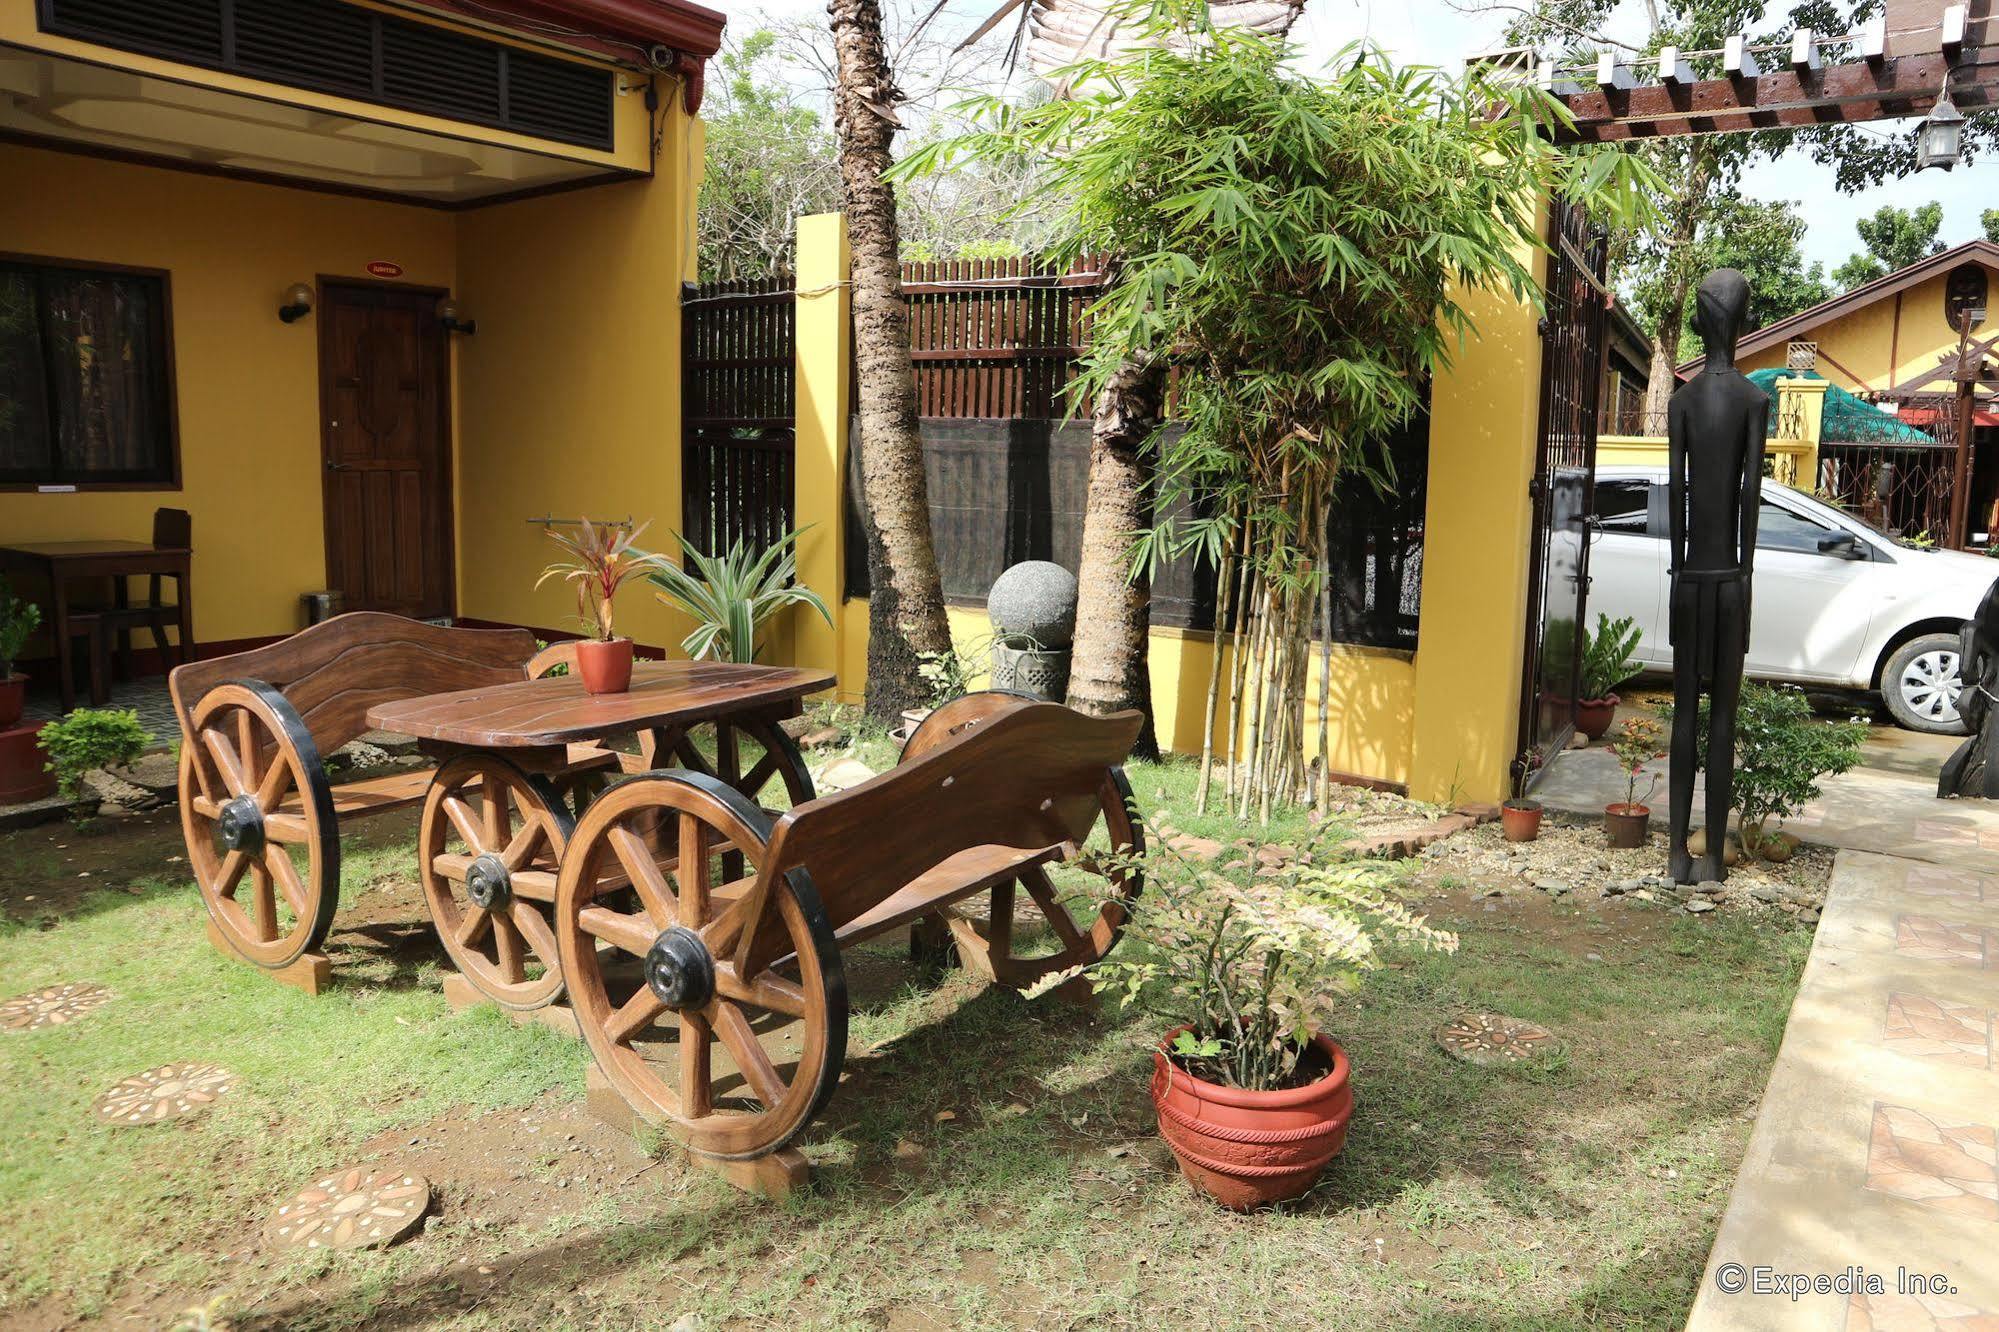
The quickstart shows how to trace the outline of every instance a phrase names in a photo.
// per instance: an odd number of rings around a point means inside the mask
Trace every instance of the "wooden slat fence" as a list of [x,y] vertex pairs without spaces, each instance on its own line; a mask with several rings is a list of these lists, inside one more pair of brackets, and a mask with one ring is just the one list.
[[1070,403],[1064,395],[1077,376],[1093,323],[1086,310],[1101,291],[1101,262],[1089,255],[1061,273],[1038,269],[1033,260],[1021,257],[904,264],[903,286],[910,305],[912,352],[920,418],[1059,420],[1088,415],[1087,406]]
[[770,278],[685,286],[682,297],[683,487],[682,532],[690,543],[708,553],[724,550],[739,540],[751,546],[769,545],[791,529],[794,521],[794,294],[789,274]]

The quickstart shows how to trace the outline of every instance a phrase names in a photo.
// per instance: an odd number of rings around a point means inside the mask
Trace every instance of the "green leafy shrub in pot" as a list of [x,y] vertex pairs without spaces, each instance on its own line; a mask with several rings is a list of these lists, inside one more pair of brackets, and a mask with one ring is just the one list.
[[690,658],[743,663],[754,663],[758,648],[756,636],[763,623],[784,606],[802,603],[817,611],[830,627],[830,611],[815,591],[796,582],[796,544],[804,529],[800,528],[759,551],[739,539],[722,555],[705,554],[675,534],[691,570],[661,558],[647,569],[647,577],[659,588],[658,599],[696,621],[696,628],[681,643]]
[[19,654],[41,620],[40,606],[17,598],[5,579],[0,579],[0,682],[12,679],[16,675],[15,664]]
[[[1775,832],[1770,820],[1782,822],[1821,794],[1819,779],[1848,771],[1857,762],[1868,724],[1859,719],[1833,721],[1817,718],[1803,692],[1794,687],[1745,682],[1738,711],[1733,792],[1740,818],[1744,851],[1756,854]],[[1697,712],[1697,756],[1700,766],[1706,767],[1710,701],[1703,695]],[[1671,706],[1661,710],[1667,726],[1672,724]]]
[[49,756],[47,770],[56,774],[61,795],[69,801],[80,801],[87,793],[83,783],[84,775],[97,768],[134,763],[153,743],[156,737],[142,725],[136,711],[127,709],[79,709],[41,728],[40,743]]
[[1583,701],[1610,698],[1617,687],[1636,674],[1635,652],[1642,635],[1634,619],[1627,616],[1614,621],[1600,612],[1595,630],[1586,636],[1581,665],[1580,691]]

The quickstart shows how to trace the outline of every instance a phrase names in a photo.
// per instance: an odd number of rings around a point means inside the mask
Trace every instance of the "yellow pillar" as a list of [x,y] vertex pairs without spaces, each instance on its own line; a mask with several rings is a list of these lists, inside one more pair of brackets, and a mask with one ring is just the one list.
[[850,255],[846,217],[835,212],[798,218],[795,275],[795,520],[803,532],[799,543],[798,580],[821,595],[833,618],[831,627],[807,607],[794,608],[797,665],[833,671],[839,670],[845,617],[843,554],[845,537],[842,499],[851,408],[851,322]]
[[1807,446],[1793,455],[1794,474],[1786,482],[1808,493],[1817,489],[1819,450],[1822,433],[1824,403],[1829,384],[1824,379],[1783,377],[1775,381],[1778,392],[1778,434],[1782,438],[1795,440]]
[[[1510,765],[1517,752],[1532,507],[1529,492],[1538,444],[1542,348],[1536,308],[1503,292],[1479,291],[1461,297],[1477,329],[1453,350],[1453,363],[1437,372],[1433,387],[1424,556],[1409,787],[1414,798],[1438,801],[1496,801],[1510,794]],[[1546,256],[1537,252],[1532,263],[1537,279],[1545,281]]]

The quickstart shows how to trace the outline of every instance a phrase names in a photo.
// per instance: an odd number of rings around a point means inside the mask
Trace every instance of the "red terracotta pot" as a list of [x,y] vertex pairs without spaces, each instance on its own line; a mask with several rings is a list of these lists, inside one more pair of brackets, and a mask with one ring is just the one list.
[[609,640],[582,640],[578,642],[577,666],[586,691],[592,694],[613,694],[627,691],[632,677],[634,659],[633,644],[629,638],[616,638]]
[[1537,838],[1543,815],[1543,808],[1538,802],[1529,800],[1509,800],[1501,805],[1501,819],[1503,834],[1506,841],[1516,843],[1531,842]]
[[1619,695],[1613,693],[1599,699],[1579,700],[1576,704],[1576,727],[1591,741],[1599,740],[1606,734],[1614,719],[1615,710],[1621,701]]
[[0,728],[10,727],[18,722],[24,710],[27,680],[27,676],[17,673],[0,679]]
[[0,805],[17,804],[44,798],[54,792],[57,784],[54,775],[46,771],[47,756],[38,741],[42,722],[0,728]]
[[1342,1150],[1353,1106],[1348,1057],[1342,1048],[1323,1034],[1315,1041],[1333,1065],[1329,1074],[1303,1087],[1267,1092],[1225,1087],[1192,1076],[1165,1053],[1182,1028],[1168,1034],[1157,1050],[1151,1089],[1161,1132],[1191,1185],[1236,1212],[1298,1197],[1310,1189],[1330,1160]]
[[1620,849],[1632,849],[1645,846],[1648,840],[1650,808],[1641,804],[1614,803],[1605,807],[1605,822],[1609,847]]

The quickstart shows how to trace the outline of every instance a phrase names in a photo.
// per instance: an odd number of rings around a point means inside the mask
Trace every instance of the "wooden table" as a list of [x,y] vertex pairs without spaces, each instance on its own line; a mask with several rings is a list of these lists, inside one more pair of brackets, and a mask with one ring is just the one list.
[[75,686],[70,658],[71,620],[68,585],[80,579],[116,579],[121,589],[127,576],[159,575],[176,579],[178,627],[185,658],[192,659],[193,636],[189,587],[190,549],[157,547],[148,542],[121,540],[83,540],[79,541],[22,542],[0,545],[0,573],[34,575],[50,585],[50,629],[56,641],[62,711],[67,712],[75,707]]
[[630,690],[619,694],[589,695],[576,675],[543,678],[385,702],[368,709],[370,727],[416,737],[424,750],[446,756],[469,750],[501,750],[524,767],[561,767],[570,745],[612,740],[645,732],[671,738],[700,723],[729,720],[748,725],[796,716],[805,696],[834,686],[837,677],[828,672],[799,668],[696,661],[636,663]]

